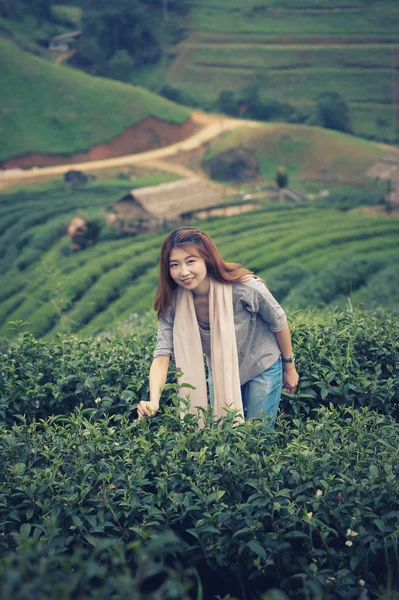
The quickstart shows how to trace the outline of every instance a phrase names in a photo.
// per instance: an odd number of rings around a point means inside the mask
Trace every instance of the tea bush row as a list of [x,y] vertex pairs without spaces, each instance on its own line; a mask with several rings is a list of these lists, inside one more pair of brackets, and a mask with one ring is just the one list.
[[[26,236],[26,232],[33,228],[37,228],[60,213],[58,211],[48,207],[45,210],[24,214],[17,218],[17,222],[12,225],[4,232],[0,238],[1,272],[6,272],[14,264],[14,260],[19,256],[19,249],[24,247],[28,242]],[[54,232],[60,235],[60,227],[58,223],[53,223]],[[53,241],[53,235],[50,240]]]
[[[79,411],[44,421],[1,428],[0,546],[5,554],[0,563],[26,569],[26,538],[46,545],[42,585],[55,581],[59,560],[53,556],[64,554],[66,568],[73,568],[75,550],[95,547],[94,559],[108,563],[112,575],[114,562],[100,549],[113,548],[116,538],[128,549],[138,542],[144,543],[171,530],[180,540],[184,569],[196,568],[201,578],[205,598],[215,597],[216,593],[234,593],[252,600],[256,594],[277,587],[294,599],[303,600],[311,593],[333,600],[358,598],[363,588],[373,593],[398,569],[399,489],[399,426],[389,417],[366,410],[322,408],[305,422],[280,418],[273,433],[261,418],[233,427],[233,414],[212,425],[208,413],[204,430],[199,428],[195,417],[187,414],[182,422],[178,407],[168,406],[147,422],[132,422],[123,416],[99,417],[96,409]],[[112,555],[123,570],[125,559],[113,549]],[[74,565],[84,582],[90,573]],[[126,560],[137,575],[134,558]],[[98,566],[99,580],[103,583],[103,571]],[[97,571],[89,558],[90,570]],[[26,582],[26,574],[21,573],[20,579]]]
[[[118,199],[126,190],[127,186],[97,186],[93,185],[84,190],[69,190],[62,187],[55,189],[36,191],[30,193],[22,192],[0,196],[0,215],[2,212],[9,222],[7,228],[3,225],[0,238],[0,251],[2,272],[6,272],[12,265],[19,254],[18,250],[28,245],[32,235],[42,236],[39,230],[53,230],[53,235],[59,233],[60,221],[65,228],[77,211],[84,211],[95,214],[101,209]],[[28,249],[25,250],[25,258],[21,263],[22,269],[26,267],[39,257],[38,252],[28,260]],[[13,219],[10,223],[9,211],[13,211]],[[46,233],[52,242],[53,238],[50,233]]]
[[126,288],[135,283],[136,279],[157,263],[157,257],[152,258],[149,254],[141,260],[135,259],[126,262],[119,267],[103,275],[84,295],[80,302],[73,307],[68,313],[68,316],[71,320],[71,330],[75,331],[79,330],[81,326],[87,324],[93,317],[107,308],[115,299],[119,298]]
[[374,260],[359,256],[352,255],[348,257],[341,257],[335,260],[331,260],[326,267],[319,273],[310,276],[296,286],[287,296],[285,300],[289,305],[304,309],[310,306],[315,307],[321,307],[331,303],[338,296],[342,294],[348,296],[362,286],[363,286],[369,277],[380,269],[385,264],[383,260]]
[[82,252],[68,256],[68,260],[62,265],[62,273],[72,273],[76,270],[78,273],[82,267],[93,268],[101,257],[101,264],[109,266],[115,261],[120,265],[119,259],[122,258],[137,256],[149,251],[153,252],[155,248],[159,249],[157,243],[158,239],[153,236],[142,236],[140,240],[133,238],[125,238],[121,240],[104,241],[96,246],[91,247]]
[[0,419],[12,424],[15,414],[23,414],[30,421],[72,410],[81,404],[86,407],[96,406],[95,399],[101,399],[100,414],[108,411],[130,415],[142,396],[148,397],[148,370],[152,355],[151,349],[154,343],[154,336],[133,336],[125,342],[114,340],[81,340],[59,337],[53,342],[40,342],[29,334],[24,334],[17,343],[9,346],[7,350],[0,355]]
[[[2,236],[5,246],[1,269],[6,270],[0,296],[5,305],[0,308],[0,333],[8,335],[7,321],[23,320],[29,322],[30,331],[37,336],[46,336],[58,328],[63,331],[90,332],[98,328],[97,317],[101,316],[100,323],[107,321],[109,316],[115,315],[112,323],[107,324],[107,328],[116,324],[118,316],[116,312],[118,299],[126,307],[123,295],[133,299],[131,312],[146,312],[153,303],[150,292],[138,300],[130,291],[128,263],[148,260],[156,262],[163,234],[126,239],[100,239],[96,246],[79,253],[71,254],[67,235],[59,237],[63,224],[54,218],[31,227],[22,220],[23,225],[17,223],[18,232],[12,228]],[[394,259],[397,255],[395,240],[399,225],[392,220],[374,219],[351,213],[344,220],[340,211],[303,206],[295,207],[267,206],[253,213],[227,219],[215,219],[198,224],[212,235],[227,260],[240,262],[257,273],[269,282],[269,270],[284,269],[287,263],[300,262],[302,276],[295,285],[306,289],[311,302],[319,293],[318,272],[327,267],[329,262],[349,252],[361,255],[385,251]],[[42,194],[48,205],[46,210],[64,210],[69,201],[80,201],[91,210],[99,210],[119,189],[98,187],[74,194],[60,190],[60,198],[55,198],[54,189]],[[29,208],[26,215],[28,219],[37,217],[33,200],[40,202],[40,194],[35,194],[33,199],[26,194],[20,204],[22,210],[25,203]],[[152,266],[145,272],[141,271],[144,279],[152,280]],[[112,270],[116,272],[103,278],[102,274]],[[305,276],[305,271],[313,272],[314,277]],[[89,207],[89,200],[93,200],[94,209]],[[118,267],[121,280],[116,282]],[[127,310],[123,310],[122,317],[127,318]],[[315,287],[314,294],[310,289],[312,283]],[[278,294],[271,285],[272,293]],[[24,271],[18,271],[18,264]]]
[[329,404],[345,406],[366,407],[388,414],[399,420],[399,372],[397,368],[399,357],[399,322],[397,318],[385,313],[372,315],[348,310],[344,312],[336,311],[327,313],[322,323],[314,312],[304,315],[297,313],[292,325],[293,345],[297,353],[300,376],[299,390],[295,397],[285,395],[284,411],[297,415],[309,414],[312,409],[322,404]]
[[[275,215],[273,211],[259,211],[254,215],[256,218],[251,222],[250,235],[247,230],[247,221],[245,230],[241,227],[240,231],[231,230],[231,236],[234,232],[234,244],[229,236],[223,245],[223,252],[235,254],[244,258],[239,260],[244,263],[247,259],[245,252],[249,250],[253,252],[257,248],[259,254],[259,248],[263,248],[268,252],[274,249],[274,245],[270,248],[269,243],[276,241],[283,246],[289,241],[294,242],[302,237],[307,239],[312,232],[320,233],[320,215],[315,211],[307,215],[303,215],[302,211],[298,214],[295,208],[291,215],[282,212]],[[338,214],[325,214],[323,218],[329,218],[329,232],[333,229],[337,230],[342,229],[342,219],[338,218]],[[295,237],[292,232],[293,221],[297,223],[297,220],[301,222],[301,227],[295,231]],[[354,227],[353,222],[348,225]],[[214,235],[213,230],[210,234]],[[220,232],[221,237],[224,234]]]
[[[315,231],[313,235],[308,229],[302,236],[299,235],[291,236],[291,240],[284,239],[274,240],[268,247],[268,239],[264,240],[261,249],[257,249],[253,246],[242,255],[241,262],[252,265],[258,272],[273,268],[277,264],[285,260],[300,260],[306,256],[317,256],[319,251],[328,253],[327,248],[333,248],[337,246],[341,249],[347,243],[352,244],[357,241],[363,245],[368,241],[372,243],[375,241],[377,248],[381,245],[384,246],[386,237],[391,233],[393,237],[395,234],[389,230],[377,228],[372,226],[368,228],[360,228],[356,225],[350,223],[349,231],[344,228],[330,231]],[[392,244],[391,239],[388,244]]]
[[72,318],[74,326],[78,326],[99,310],[99,306],[106,307],[111,297],[117,289],[122,290],[132,283],[132,278],[137,277],[151,265],[155,264],[157,260],[157,252],[134,252],[128,247],[106,257],[100,261],[95,261],[81,267],[78,272],[74,271],[64,275],[57,270],[51,268],[26,286],[24,292],[25,300],[13,314],[13,320],[19,320],[32,319],[32,332],[38,336],[42,336],[51,328],[50,315],[57,320],[60,314],[71,310],[79,315],[77,319]]
[[350,210],[359,206],[364,206],[383,205],[385,202],[385,197],[386,191],[385,186],[379,185],[377,189],[367,190],[362,189],[358,190],[353,189],[350,193],[334,193],[326,197],[316,199],[315,206],[329,208],[333,207],[343,211]]
[[372,240],[368,239],[364,240],[358,240],[351,242],[347,242],[341,245],[336,248],[322,250],[315,254],[310,253],[301,258],[301,263],[314,272],[323,268],[332,261],[346,255],[364,255],[364,259],[380,259],[388,261],[396,260],[397,255],[396,242],[396,236],[392,234],[388,237],[378,237]]
[[[19,546],[17,550],[0,556],[0,592],[2,600],[19,600],[60,597],[64,600],[86,600],[100,598],[111,600],[125,600],[129,598],[136,600],[150,600],[154,598],[161,598],[165,600],[192,600],[194,592],[201,590],[201,584],[194,568],[184,568],[179,560],[182,550],[181,541],[170,531],[154,537],[146,546],[137,540],[126,546],[117,539],[93,539],[94,545],[88,543],[78,546],[68,553],[57,553],[57,545],[50,540],[42,541],[30,536],[32,529],[28,523],[13,535]],[[226,596],[226,600],[235,600]]]
[[[99,313],[84,327],[79,330],[79,335],[83,336],[88,335],[92,335],[109,330],[112,324],[128,318],[139,313],[146,313],[148,308],[152,303],[157,283],[158,275],[158,267],[154,267],[146,272],[143,276],[138,278],[135,283],[127,288],[123,295],[108,304],[107,308]],[[131,306],[134,306],[137,312],[132,313]]]
[[1,303],[0,308],[0,322],[7,322],[9,315],[13,313],[19,308],[24,301],[25,297],[23,293],[15,293]]
[[[391,256],[390,252],[377,251],[371,252],[365,256],[353,254],[344,260],[341,252],[333,252],[323,270],[323,259],[320,255],[317,260],[320,271],[317,275],[311,272],[314,268],[314,260],[308,261],[303,259],[300,263],[293,261],[278,266],[271,271],[267,272],[267,285],[275,297],[287,307],[291,306],[308,308],[314,304],[340,306],[342,310],[347,306],[349,296],[354,306],[358,306],[361,302],[366,304],[368,310],[374,310],[379,307],[392,314],[397,314],[397,306],[394,299],[396,295],[391,288],[397,280],[397,275],[387,274],[394,268],[390,263]],[[382,291],[388,285],[389,287],[386,293]],[[391,253],[396,254],[395,250]]]
[[362,303],[368,311],[377,309],[391,312],[393,314],[398,314],[399,309],[397,300],[399,296],[399,268],[396,262],[392,261],[388,266],[370,277],[367,281],[366,285],[355,294],[353,299],[355,303]]
[[[155,340],[155,330],[145,335],[134,334],[123,340],[113,338],[80,340],[76,338],[59,336],[54,341],[42,342],[25,333],[0,354],[0,419],[9,424],[13,423],[15,414],[26,415],[27,421],[65,412],[81,404],[92,409],[96,399],[101,399],[100,410],[132,414],[136,403],[147,397],[148,389],[147,381]],[[285,394],[282,407],[284,412],[294,415],[307,415],[320,404],[363,407],[367,406],[399,419],[399,329],[398,320],[388,315],[372,315],[338,311],[329,314],[323,323],[312,313],[305,315],[297,312],[290,318],[293,342],[297,358],[297,365],[300,375],[300,385],[296,396]]]

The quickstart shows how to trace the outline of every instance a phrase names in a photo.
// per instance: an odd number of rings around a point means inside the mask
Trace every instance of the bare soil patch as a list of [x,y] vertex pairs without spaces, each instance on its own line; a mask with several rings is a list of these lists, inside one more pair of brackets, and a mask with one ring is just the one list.
[[147,151],[171,145],[188,137],[199,127],[191,118],[182,125],[170,123],[154,117],[149,117],[141,122],[128,128],[120,135],[105,143],[97,145],[86,151],[70,155],[54,154],[29,153],[6,159],[0,163],[2,169],[45,167],[68,164],[72,164],[118,157]]

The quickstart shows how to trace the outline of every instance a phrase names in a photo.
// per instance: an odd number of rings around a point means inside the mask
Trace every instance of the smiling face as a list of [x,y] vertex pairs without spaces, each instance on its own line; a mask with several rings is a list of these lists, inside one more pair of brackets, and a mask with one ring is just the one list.
[[196,252],[195,247],[186,247],[184,248],[174,248],[170,254],[169,265],[169,271],[172,278],[178,285],[193,292],[196,295],[206,295],[209,291],[209,278],[205,261]]

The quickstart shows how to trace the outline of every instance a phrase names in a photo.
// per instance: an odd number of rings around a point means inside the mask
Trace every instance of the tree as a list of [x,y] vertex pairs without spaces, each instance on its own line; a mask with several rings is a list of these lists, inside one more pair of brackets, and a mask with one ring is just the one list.
[[288,179],[288,174],[285,168],[286,167],[280,166],[276,171],[275,180],[277,185],[279,189],[279,201],[282,202],[283,200],[283,190],[287,187],[289,178]]
[[129,78],[134,68],[134,61],[131,55],[125,50],[118,50],[112,57],[108,62],[106,68],[106,75],[111,78],[122,81],[128,81]]
[[239,112],[239,104],[235,96],[234,92],[226,90],[222,90],[219,95],[217,103],[219,110],[223,113],[233,116],[237,116]]
[[111,2],[107,0],[88,0],[82,18],[83,36],[94,37],[106,55],[109,60],[118,50],[127,50],[135,59],[138,53],[145,54],[145,47],[151,52],[155,42],[157,24],[156,19],[151,19],[151,12],[142,0],[115,0]]
[[342,96],[336,92],[327,92],[318,96],[316,106],[318,122],[324,127],[338,131],[350,133],[352,130],[350,121],[349,106]]
[[40,19],[52,20],[51,7],[53,3],[53,0],[0,0],[0,17],[19,18],[25,14],[28,14]]
[[[93,54],[88,58],[85,48],[85,39],[90,38],[95,39],[97,45],[108,61],[116,56],[114,60],[119,66],[123,60],[124,66],[123,71],[129,59],[137,66],[155,62],[161,57],[161,49],[165,42],[169,29],[173,29],[175,25],[171,19],[171,15],[183,12],[187,4],[187,0],[127,0],[86,0],[82,18],[82,30],[83,34],[77,59],[83,66],[87,62],[91,63]],[[107,74],[107,68],[98,64],[91,68],[100,74]],[[121,59],[121,55],[116,55],[121,51],[125,51]]]

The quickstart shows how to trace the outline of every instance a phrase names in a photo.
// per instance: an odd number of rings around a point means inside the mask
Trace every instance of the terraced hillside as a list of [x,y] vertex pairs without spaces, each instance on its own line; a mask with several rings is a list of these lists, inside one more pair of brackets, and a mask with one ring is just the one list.
[[[81,252],[71,253],[71,241],[66,234],[66,226],[77,213],[90,217],[102,218],[105,207],[123,194],[127,186],[93,183],[79,191],[52,188],[39,191],[24,191],[0,195],[0,260],[2,283],[0,294],[0,335],[9,336],[7,322],[21,320],[29,322],[28,328],[37,336],[53,337],[59,331],[72,332],[84,335],[106,330],[129,317],[133,313],[144,313],[151,308],[157,279],[157,260],[164,233],[123,238],[104,225],[97,244]],[[265,278],[276,297],[288,307],[321,307],[345,303],[350,294],[368,310],[382,305],[395,312],[398,280],[398,273],[392,265],[399,264],[399,220],[386,217],[372,217],[330,209],[318,209],[313,206],[288,207],[266,204],[255,212],[226,219],[214,219],[200,224],[216,241],[227,260],[241,262]]]
[[394,50],[399,48],[399,7],[396,1],[390,0],[364,2],[360,0],[329,2],[325,0],[285,0],[261,2],[254,0],[243,2],[236,0],[191,0],[190,19],[186,23],[187,37],[170,51],[170,61],[164,72],[147,70],[136,79],[155,88],[163,75],[165,83],[176,88],[194,100],[213,106],[222,90],[238,90],[243,86],[256,80],[261,84],[263,98],[290,104],[306,114],[311,113],[317,96],[326,91],[339,92],[349,104],[354,134],[390,141],[395,137],[393,102],[394,70]]
[[[147,91],[111,80],[91,76],[73,69],[52,63],[23,51],[7,40],[0,37],[0,51],[2,62],[2,84],[0,88],[0,160],[29,153],[41,153],[67,155],[85,151],[99,144],[110,141],[131,127],[150,117],[157,119],[160,130],[163,123],[177,128],[189,120],[190,114],[188,110]],[[157,147],[157,124],[153,128],[153,142]],[[175,140],[183,137],[177,130]],[[134,139],[130,145],[134,149]]]

